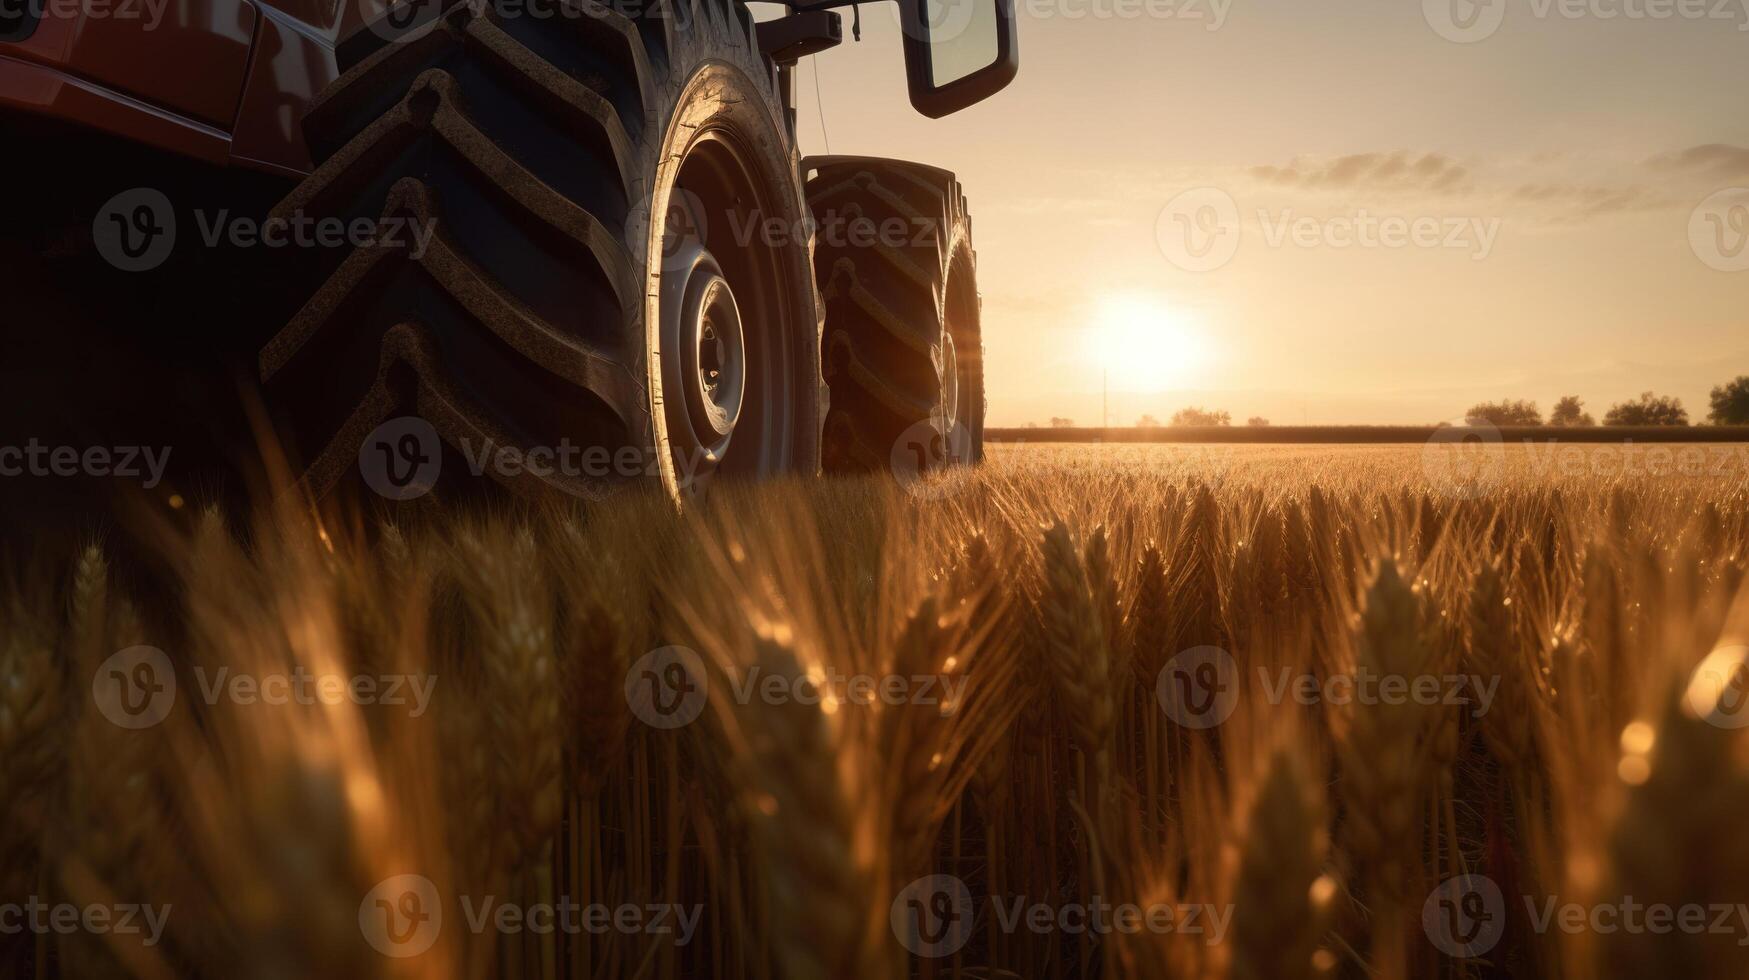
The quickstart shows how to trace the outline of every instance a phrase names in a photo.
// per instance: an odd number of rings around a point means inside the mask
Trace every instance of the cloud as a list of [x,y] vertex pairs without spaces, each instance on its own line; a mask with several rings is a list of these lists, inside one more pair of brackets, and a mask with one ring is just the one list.
[[1686,199],[1668,192],[1632,183],[1615,185],[1601,184],[1574,184],[1555,182],[1531,182],[1519,186],[1510,193],[1511,200],[1519,204],[1541,208],[1550,221],[1569,222],[1610,215],[1671,207],[1682,203]]
[[1386,194],[1419,196],[1421,208],[1452,208],[1452,199],[1461,197],[1465,209],[1493,209],[1516,220],[1553,225],[1566,225],[1617,215],[1691,206],[1695,194],[1722,181],[1749,178],[1749,148],[1714,142],[1662,153],[1646,158],[1613,158],[1550,151],[1529,156],[1484,158],[1462,163],[1441,153],[1404,150],[1354,153],[1330,157],[1296,157],[1286,164],[1247,167],[1245,174],[1265,187],[1296,192],[1362,197]]
[[1715,178],[1732,178],[1749,176],[1749,148],[1717,143],[1694,146],[1684,150],[1661,154],[1648,161],[1648,167],[1663,172],[1687,172]]
[[1299,158],[1284,166],[1256,166],[1249,171],[1253,177],[1273,184],[1311,189],[1415,189],[1445,191],[1456,189],[1469,175],[1468,169],[1442,154],[1396,151],[1357,153],[1326,160]]

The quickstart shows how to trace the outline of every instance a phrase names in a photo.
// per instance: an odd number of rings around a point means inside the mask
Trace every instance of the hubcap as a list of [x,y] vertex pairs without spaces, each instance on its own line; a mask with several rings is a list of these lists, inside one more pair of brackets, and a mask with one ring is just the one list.
[[683,283],[675,284],[683,292],[676,350],[681,361],[679,373],[688,421],[714,460],[725,452],[741,412],[746,382],[744,341],[739,308],[727,280],[709,253],[703,251]]
[[957,351],[950,332],[944,331],[942,335],[940,362],[938,369],[941,391],[941,410],[944,433],[950,432],[958,422],[959,410],[959,368],[957,360]]
[[670,437],[700,454],[699,464],[714,467],[727,451],[741,412],[746,383],[746,357],[740,311],[728,282],[713,255],[696,239],[685,241],[661,280],[663,390],[667,400],[681,411],[670,413],[670,425],[684,424],[685,432],[670,432]]

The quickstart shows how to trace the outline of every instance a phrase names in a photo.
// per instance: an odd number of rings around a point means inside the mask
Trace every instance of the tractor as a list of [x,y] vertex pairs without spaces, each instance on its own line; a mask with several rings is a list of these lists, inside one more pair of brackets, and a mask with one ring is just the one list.
[[[458,474],[518,495],[598,497],[629,485],[658,486],[681,502],[721,480],[938,467],[980,459],[984,406],[979,294],[967,203],[954,174],[928,165],[865,157],[799,155],[796,128],[797,63],[842,43],[844,0],[786,0],[781,15],[759,21],[741,0],[418,0],[382,9],[321,0],[8,0],[0,20],[0,124],[6,132],[10,225],[0,236],[11,320],[4,376],[17,408],[0,439],[164,441],[195,460],[271,436],[295,480],[316,498],[359,480],[392,497],[414,497]],[[940,118],[996,94],[1019,70],[1013,0],[897,0],[911,104]]]

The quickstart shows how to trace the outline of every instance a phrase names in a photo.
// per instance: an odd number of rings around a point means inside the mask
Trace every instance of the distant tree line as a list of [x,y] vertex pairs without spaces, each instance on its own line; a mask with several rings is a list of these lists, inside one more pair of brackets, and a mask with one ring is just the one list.
[[[1607,426],[1680,426],[1690,424],[1689,415],[1679,398],[1658,395],[1647,390],[1637,398],[1612,404],[1602,422]],[[1465,423],[1501,426],[1539,426],[1545,423],[1535,402],[1523,400],[1478,403],[1465,413]],[[1749,374],[1711,389],[1708,421],[1720,425],[1749,425]],[[1597,423],[1578,397],[1568,395],[1558,400],[1547,421],[1548,425],[1558,427],[1592,426]]]
[[[1613,404],[1603,417],[1604,426],[1688,426],[1689,416],[1680,399],[1645,391],[1637,398]],[[1535,401],[1521,400],[1477,403],[1463,415],[1466,425],[1489,424],[1497,427],[1546,425]],[[1708,421],[1720,425],[1749,425],[1749,374],[1711,389]],[[1592,427],[1598,423],[1579,397],[1570,395],[1558,399],[1546,422],[1551,427]],[[1168,424],[1175,427],[1210,427],[1231,426],[1230,412],[1194,406],[1178,410]],[[1153,414],[1143,414],[1135,424],[1140,428],[1162,427]],[[1072,418],[1051,417],[1051,428],[1074,427]],[[1245,424],[1254,427],[1270,426],[1268,418],[1252,415]]]

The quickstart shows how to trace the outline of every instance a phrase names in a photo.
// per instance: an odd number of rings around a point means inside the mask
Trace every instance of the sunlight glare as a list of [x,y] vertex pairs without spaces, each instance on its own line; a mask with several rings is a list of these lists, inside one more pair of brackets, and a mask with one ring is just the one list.
[[1205,335],[1191,315],[1156,296],[1132,293],[1107,296],[1100,302],[1086,337],[1086,352],[1093,365],[1109,373],[1109,383],[1114,389],[1153,392],[1194,385],[1211,360],[1211,351]]

